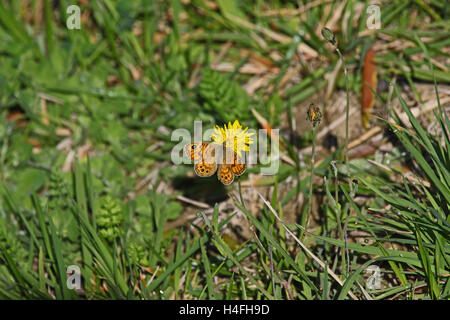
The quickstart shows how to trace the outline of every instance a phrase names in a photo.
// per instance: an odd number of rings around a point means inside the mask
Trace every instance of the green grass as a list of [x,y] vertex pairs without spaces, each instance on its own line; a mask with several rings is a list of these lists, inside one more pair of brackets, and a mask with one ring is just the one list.
[[[295,2],[283,1],[154,1],[91,1],[82,9],[82,30],[68,30],[65,23],[69,1],[0,1],[0,299],[450,299],[450,122],[443,104],[429,116],[443,134],[439,137],[427,131],[422,122],[414,117],[400,94],[410,85],[417,101],[423,100],[415,86],[423,81],[439,85],[450,83],[450,76],[438,62],[448,58],[449,8],[441,1],[382,2],[382,29],[365,36],[365,19],[353,20],[358,5],[367,5],[367,1],[348,1],[339,17],[336,35],[339,56],[320,34],[320,23],[329,21],[340,3],[318,4],[302,14],[267,15],[268,10],[295,9]],[[350,93],[360,94],[362,80],[360,71],[364,50],[377,41],[391,44],[390,49],[375,56],[380,78],[390,82],[395,76],[408,84],[395,86],[393,98],[399,102],[410,123],[403,124],[395,110],[388,110],[391,120],[383,122],[394,147],[381,163],[373,156],[348,160],[347,143],[315,166],[317,155],[300,164],[298,150],[316,142],[316,126],[305,128],[296,142],[280,137],[295,165],[281,163],[279,173],[260,182],[273,187],[270,193],[260,193],[259,207],[246,198],[247,189],[240,185],[249,178],[247,173],[227,189],[209,179],[187,178],[193,167],[172,164],[170,154],[177,142],[171,140],[171,132],[181,127],[192,132],[194,121],[202,120],[204,129],[238,119],[246,128],[260,128],[250,109],[255,109],[274,128],[288,128],[299,110],[306,116],[307,99],[327,86],[326,75],[333,71],[339,59],[343,59],[347,77],[339,72],[335,90],[347,91],[347,120]],[[249,95],[242,87],[255,76],[241,71],[249,62],[279,71]],[[210,210],[196,208],[176,199],[180,194],[202,200],[208,197],[231,199],[232,208],[221,209],[215,199]],[[83,279],[83,290],[68,290],[66,269],[71,265],[79,265]],[[371,290],[365,287],[369,265],[380,266],[383,279],[381,289]],[[250,239],[235,238],[232,221],[238,211],[250,227]],[[285,223],[285,218],[298,198],[303,198],[295,223]],[[298,44],[307,44],[318,56],[305,61],[297,51]],[[299,81],[283,82],[283,78],[296,66],[301,68]],[[215,60],[230,63],[225,72],[211,69]],[[348,238],[353,231],[364,235],[361,243]],[[387,109],[389,96],[377,95],[380,104]],[[415,179],[405,175],[402,168],[411,166]],[[258,173],[259,164],[247,171]],[[313,228],[308,222],[319,216]],[[408,46],[393,45],[400,40]],[[314,211],[312,202],[320,198]]]

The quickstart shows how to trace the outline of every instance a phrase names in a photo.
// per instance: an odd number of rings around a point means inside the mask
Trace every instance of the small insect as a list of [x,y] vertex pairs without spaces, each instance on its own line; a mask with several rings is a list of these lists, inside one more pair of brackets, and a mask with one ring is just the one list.
[[[218,179],[225,185],[229,185],[234,181],[234,177],[242,175],[245,171],[246,167],[242,159],[234,150],[213,143],[205,142],[201,142],[197,143],[189,143],[184,147],[184,151],[188,158],[194,161],[194,170],[197,175],[201,177],[208,177],[213,175],[217,172]],[[224,151],[221,163],[217,163],[216,154],[223,147]]]
[[320,124],[321,119],[322,115],[320,111],[320,108],[312,103],[311,103],[308,108],[307,115],[307,120],[313,123],[314,126]]

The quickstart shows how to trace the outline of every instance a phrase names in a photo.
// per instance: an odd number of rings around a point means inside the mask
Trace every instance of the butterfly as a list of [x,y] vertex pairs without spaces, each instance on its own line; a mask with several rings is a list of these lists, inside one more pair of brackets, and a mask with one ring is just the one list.
[[[197,175],[201,177],[208,177],[213,175],[217,172],[218,179],[225,185],[229,185],[234,181],[234,177],[242,175],[245,171],[246,167],[241,157],[233,150],[213,143],[205,142],[200,142],[196,143],[189,143],[184,147],[184,151],[188,158],[194,161],[194,170]],[[217,162],[216,153],[222,150],[222,161]],[[221,154],[217,154],[217,158],[220,158]]]

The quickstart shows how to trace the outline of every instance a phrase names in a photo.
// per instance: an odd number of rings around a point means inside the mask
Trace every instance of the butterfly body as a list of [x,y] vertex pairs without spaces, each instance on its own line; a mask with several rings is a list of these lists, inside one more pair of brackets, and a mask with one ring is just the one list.
[[186,145],[184,149],[185,153],[190,159],[194,161],[194,172],[201,177],[208,177],[217,172],[218,179],[225,185],[229,185],[234,181],[234,177],[242,175],[245,171],[245,165],[241,157],[237,155],[237,153],[230,149],[216,144],[205,142],[200,142],[198,143],[190,143]]

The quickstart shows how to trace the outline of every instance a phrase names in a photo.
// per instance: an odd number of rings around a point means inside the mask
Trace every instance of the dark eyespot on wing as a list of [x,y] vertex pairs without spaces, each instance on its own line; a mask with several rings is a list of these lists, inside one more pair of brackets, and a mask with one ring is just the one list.
[[220,165],[218,171],[218,179],[225,185],[230,185],[234,180],[234,175],[229,165]]
[[203,162],[202,162],[194,165],[194,170],[197,175],[201,177],[207,177],[211,176],[215,173],[217,169],[217,165],[215,164],[210,164]]

